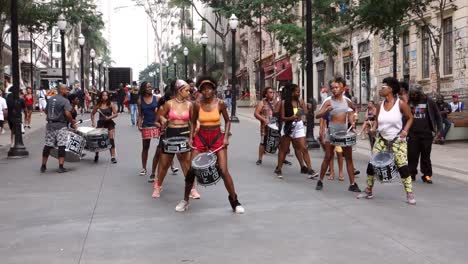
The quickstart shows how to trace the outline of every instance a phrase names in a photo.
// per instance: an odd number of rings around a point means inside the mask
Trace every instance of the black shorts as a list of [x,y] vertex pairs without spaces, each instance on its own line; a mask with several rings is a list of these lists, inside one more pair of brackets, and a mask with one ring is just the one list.
[[15,127],[13,121],[9,120],[8,119],[8,124],[10,129],[13,134],[15,133]]
[[33,106],[31,105],[27,106],[26,105],[26,109],[30,111],[31,111],[33,110]]
[[111,130],[115,129],[115,122],[112,120],[98,120],[97,124],[97,128],[105,128],[109,130]]
[[0,120],[0,128],[3,128],[4,122],[4,120]]
[[172,138],[177,137],[186,137],[188,142],[188,139],[190,135],[190,129],[189,127],[175,128],[168,127],[165,129],[164,136],[159,137],[161,138],[158,148],[159,147],[161,147],[163,152],[163,153],[172,155],[175,153],[166,153],[164,150],[164,139]]

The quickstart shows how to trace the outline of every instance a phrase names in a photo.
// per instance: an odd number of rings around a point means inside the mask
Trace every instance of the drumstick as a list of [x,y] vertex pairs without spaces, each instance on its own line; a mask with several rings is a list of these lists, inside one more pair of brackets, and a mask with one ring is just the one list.
[[213,151],[209,151],[210,153],[208,154],[213,155],[217,152],[223,148],[224,148],[224,145],[218,148]]
[[183,135],[188,134],[191,132],[189,131],[185,131],[180,133],[179,134],[179,135]]
[[350,127],[347,131],[348,134],[353,128],[353,126],[350,126]]

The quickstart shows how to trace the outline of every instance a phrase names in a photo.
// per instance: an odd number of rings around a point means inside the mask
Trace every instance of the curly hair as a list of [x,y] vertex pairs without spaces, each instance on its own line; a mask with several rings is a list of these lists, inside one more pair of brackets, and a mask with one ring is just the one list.
[[[97,106],[100,106],[104,104],[108,106],[112,105],[111,104],[111,100],[108,92],[106,91],[101,91],[98,95],[97,102]],[[105,93],[106,93],[108,97],[106,101],[103,101],[102,97],[104,94]]]
[[390,87],[391,87],[393,95],[395,96],[399,93],[400,89],[400,85],[397,79],[393,77],[387,77],[383,79],[382,83],[386,84]]
[[[284,107],[285,117],[290,117],[294,115],[294,111],[292,101],[293,101],[292,94],[295,90],[299,88],[297,84],[287,83],[283,90],[284,92],[284,98],[283,96],[284,102]],[[292,131],[292,125],[293,121],[286,121],[284,125],[284,129],[285,135],[290,135]]]
[[218,86],[216,80],[210,76],[200,76],[197,81],[196,83],[196,87],[200,90],[201,90],[201,85],[207,83],[211,84],[212,87],[215,91],[217,87]]

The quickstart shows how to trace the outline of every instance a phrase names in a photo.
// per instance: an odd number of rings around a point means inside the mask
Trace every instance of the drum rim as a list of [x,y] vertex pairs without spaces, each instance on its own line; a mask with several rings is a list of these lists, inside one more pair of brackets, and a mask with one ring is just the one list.
[[[214,154],[211,155],[207,152],[202,152],[204,153],[199,153],[198,155],[194,157],[191,163],[192,167],[195,169],[206,169],[213,166],[214,165],[216,165],[217,161],[217,156]],[[208,156],[212,157],[212,161],[208,164],[203,166],[204,167],[199,166],[196,164],[195,163],[196,159],[201,156]]]
[[[351,137],[353,138],[357,136],[357,134],[355,132],[351,131],[335,131],[337,132],[330,133],[330,136],[334,138],[346,138]],[[337,133],[344,133],[342,132],[346,132],[346,133],[344,137],[342,136],[336,136]]]
[[[371,158],[370,162],[373,166],[378,167],[383,167],[390,166],[392,163],[396,166],[394,159],[394,154],[390,152],[386,151],[382,151],[384,152],[379,152],[372,155]],[[379,163],[382,165],[378,165],[374,163],[374,157],[378,156],[376,155],[390,155],[390,160],[385,163]]]

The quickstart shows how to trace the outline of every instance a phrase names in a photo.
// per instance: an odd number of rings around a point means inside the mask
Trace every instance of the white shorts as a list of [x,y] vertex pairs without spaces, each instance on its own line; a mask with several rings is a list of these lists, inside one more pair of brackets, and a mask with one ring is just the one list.
[[[293,127],[291,132],[289,136],[294,139],[298,138],[302,138],[306,136],[305,129],[303,121],[299,121],[297,122],[293,122],[292,125]],[[284,127],[284,123],[281,132],[281,136],[285,136]]]
[[39,108],[43,110],[46,108],[47,103],[46,99],[42,98],[39,98],[38,103]]

